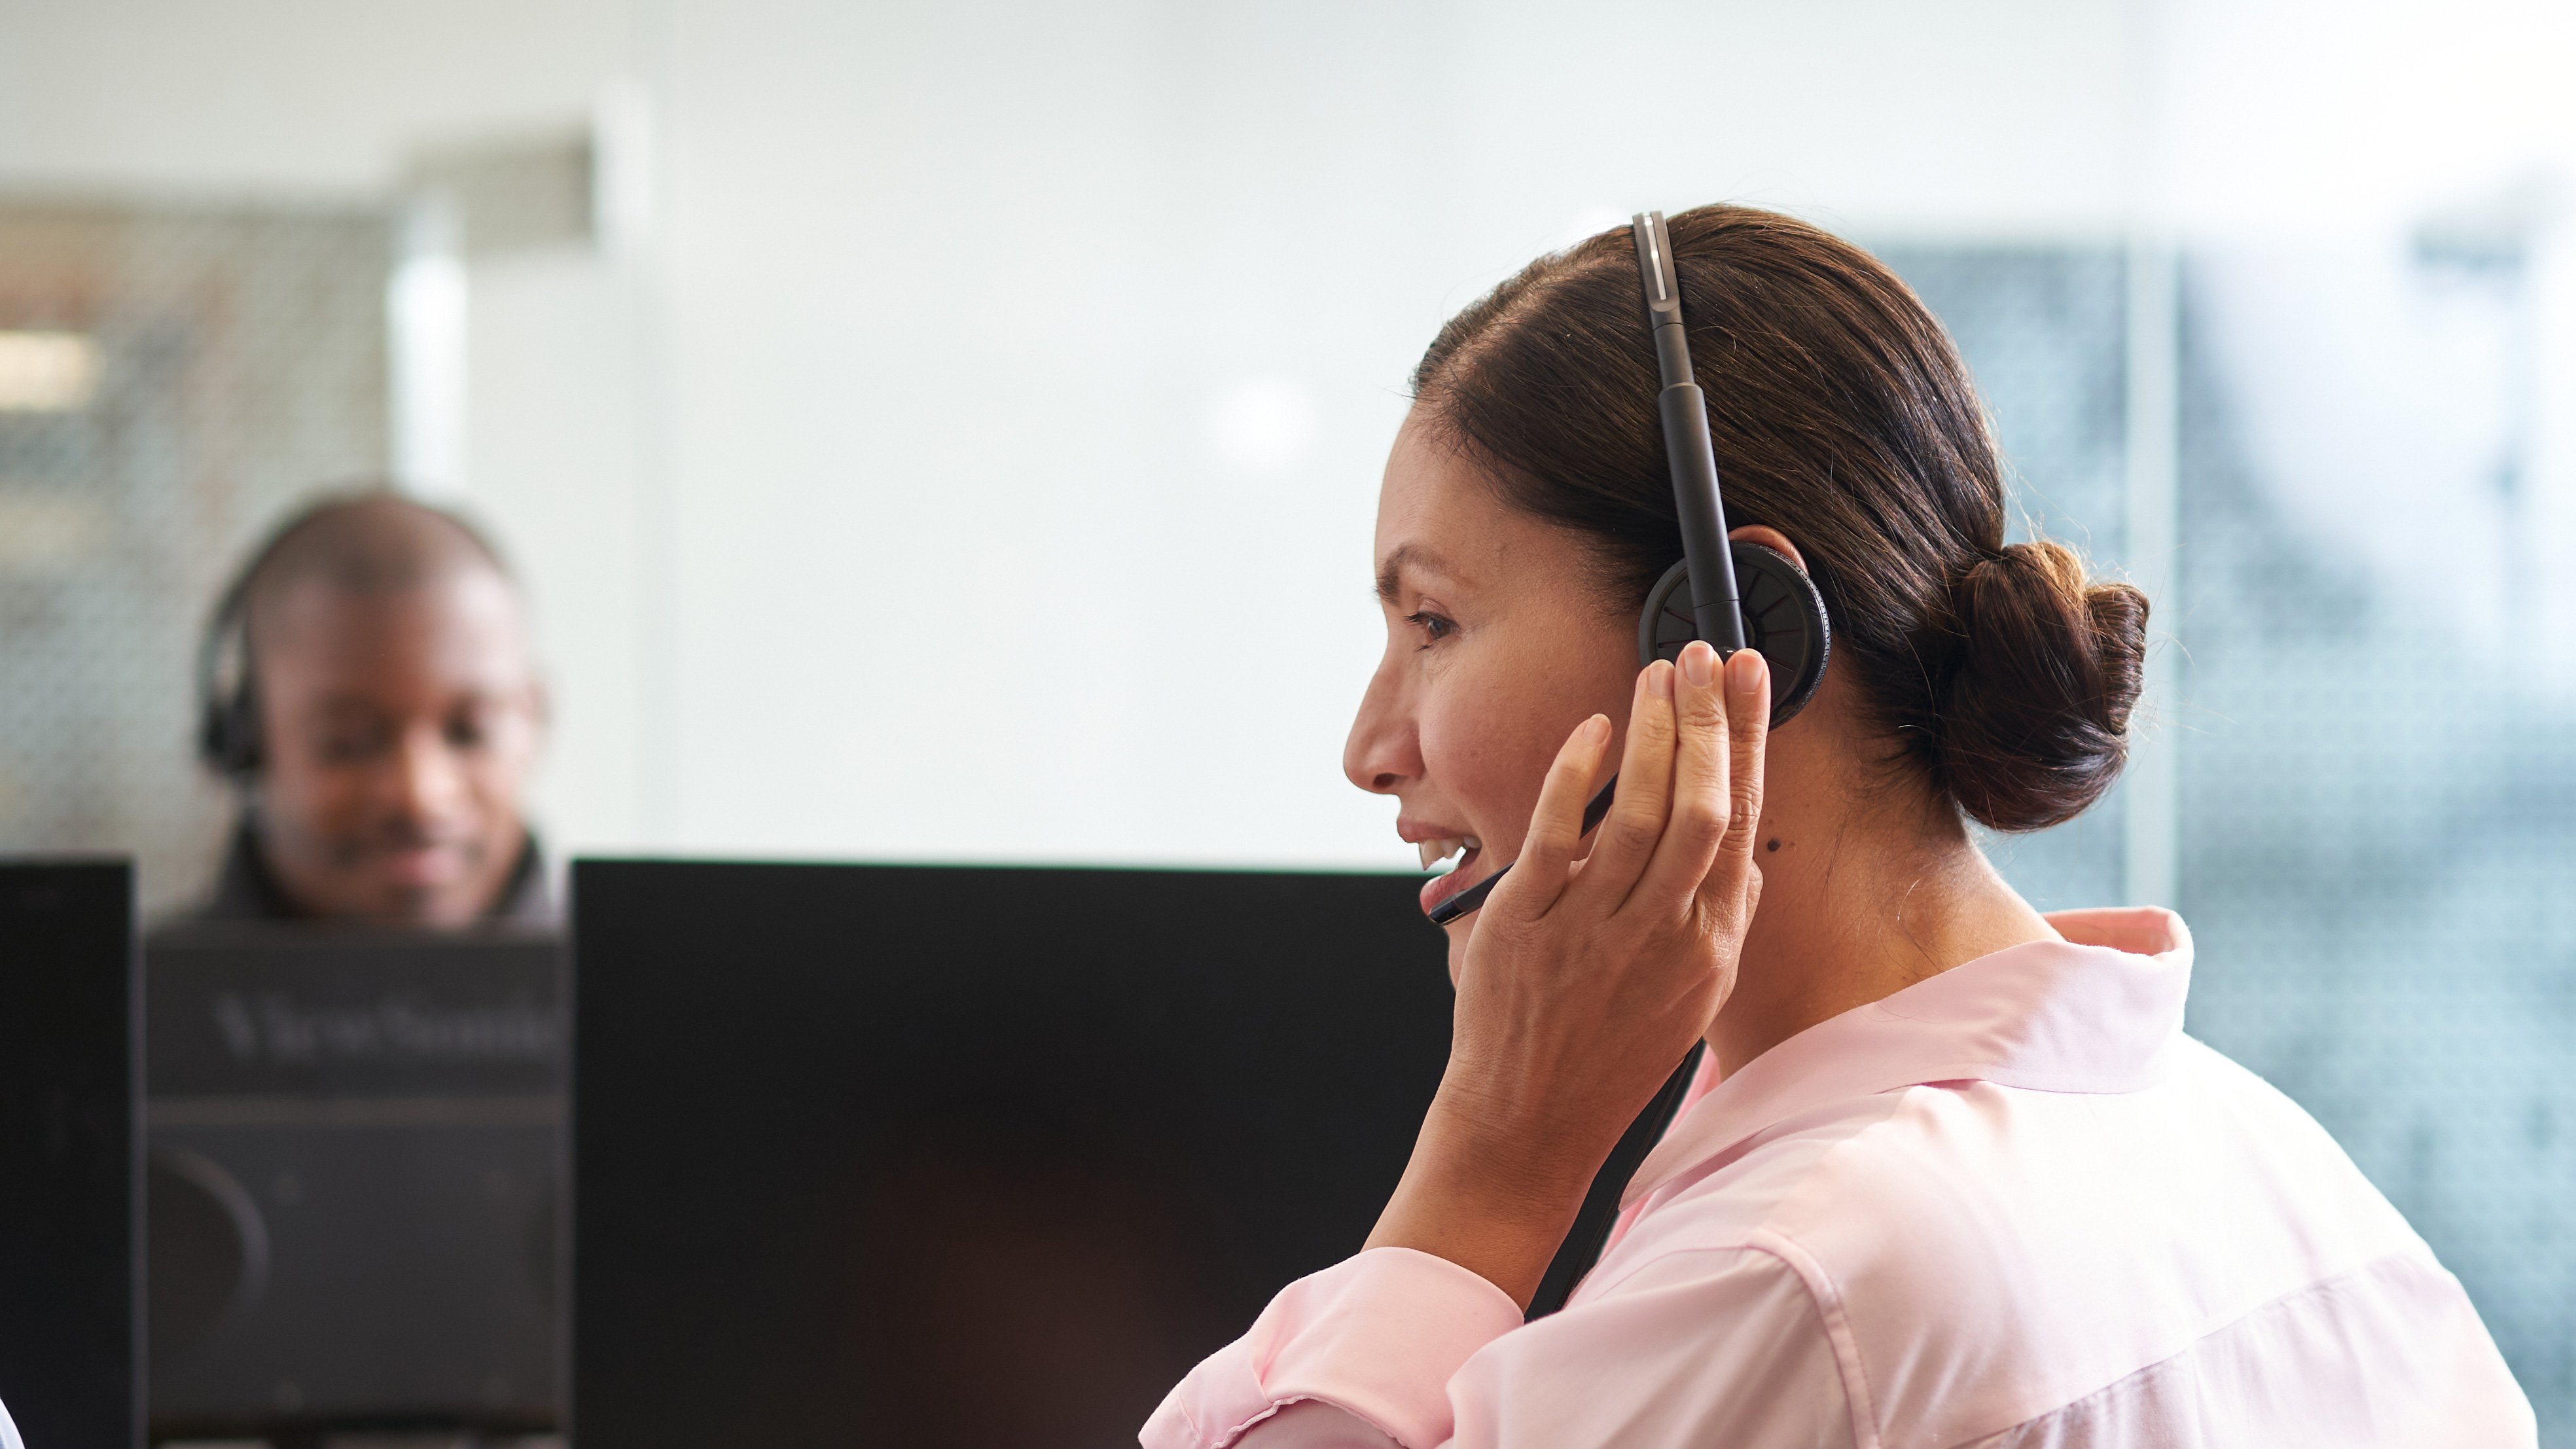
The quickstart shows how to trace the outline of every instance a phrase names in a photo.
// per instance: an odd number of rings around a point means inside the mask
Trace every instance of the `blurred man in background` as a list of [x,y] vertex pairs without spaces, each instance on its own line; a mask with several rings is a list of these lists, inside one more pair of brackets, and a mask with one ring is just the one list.
[[250,560],[218,604],[199,658],[200,752],[207,765],[238,787],[241,817],[211,894],[186,920],[362,920],[453,929],[484,921],[550,922],[554,914],[538,846],[523,817],[523,793],[544,734],[547,700],[535,670],[523,596],[491,544],[462,519],[390,492],[373,491],[327,498],[289,519]]

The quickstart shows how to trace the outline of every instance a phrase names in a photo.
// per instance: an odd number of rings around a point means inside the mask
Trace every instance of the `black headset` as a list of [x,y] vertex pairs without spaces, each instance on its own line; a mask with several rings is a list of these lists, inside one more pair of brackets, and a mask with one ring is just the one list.
[[1820,593],[1808,575],[1784,555],[1759,544],[1728,540],[1703,391],[1696,385],[1669,236],[1661,212],[1649,212],[1632,221],[1648,322],[1663,384],[1658,403],[1684,553],[1649,592],[1638,626],[1639,665],[1673,659],[1694,639],[1708,641],[1723,658],[1749,646],[1765,656],[1775,689],[1769,725],[1777,729],[1805,707],[1824,676],[1832,643],[1829,618]]
[[196,748],[200,761],[212,772],[238,784],[258,774],[264,760],[264,745],[256,680],[247,633],[247,604],[250,588],[286,530],[282,530],[237,573],[221,595],[198,645],[195,673],[197,708]]
[[[1638,667],[1673,660],[1693,640],[1706,640],[1723,659],[1746,647],[1763,654],[1773,679],[1772,729],[1790,720],[1809,702],[1825,674],[1832,641],[1828,613],[1815,583],[1789,558],[1760,544],[1728,540],[1704,394],[1694,377],[1672,248],[1662,213],[1637,214],[1632,223],[1646,319],[1659,366],[1661,427],[1684,552],[1650,590],[1638,622]],[[1438,904],[1428,918],[1444,926],[1479,908],[1510,868],[1508,864],[1477,884]],[[1582,821],[1586,834],[1603,819],[1615,795],[1616,777],[1589,802]]]

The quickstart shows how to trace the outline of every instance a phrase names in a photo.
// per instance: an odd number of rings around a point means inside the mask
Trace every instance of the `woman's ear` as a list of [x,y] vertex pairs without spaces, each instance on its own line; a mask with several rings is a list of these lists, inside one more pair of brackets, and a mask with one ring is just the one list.
[[1747,525],[1731,530],[1730,540],[1754,543],[1770,549],[1784,556],[1803,573],[1807,570],[1803,557],[1794,544],[1777,530],[1765,525]]

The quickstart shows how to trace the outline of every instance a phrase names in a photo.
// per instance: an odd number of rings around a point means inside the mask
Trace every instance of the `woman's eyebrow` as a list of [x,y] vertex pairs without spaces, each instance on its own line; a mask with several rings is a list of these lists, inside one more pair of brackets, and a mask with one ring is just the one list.
[[1400,592],[1402,575],[1409,568],[1446,577],[1454,577],[1436,553],[1415,544],[1404,544],[1392,551],[1380,564],[1376,579],[1376,593],[1382,601],[1392,603]]

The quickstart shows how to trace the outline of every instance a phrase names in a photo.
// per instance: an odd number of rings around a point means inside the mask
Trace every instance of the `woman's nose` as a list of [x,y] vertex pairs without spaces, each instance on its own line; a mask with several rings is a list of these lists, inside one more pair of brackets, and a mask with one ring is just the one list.
[[1416,726],[1393,671],[1382,667],[1369,683],[1346,741],[1343,762],[1346,777],[1358,788],[1378,794],[1393,794],[1408,780],[1421,774]]

